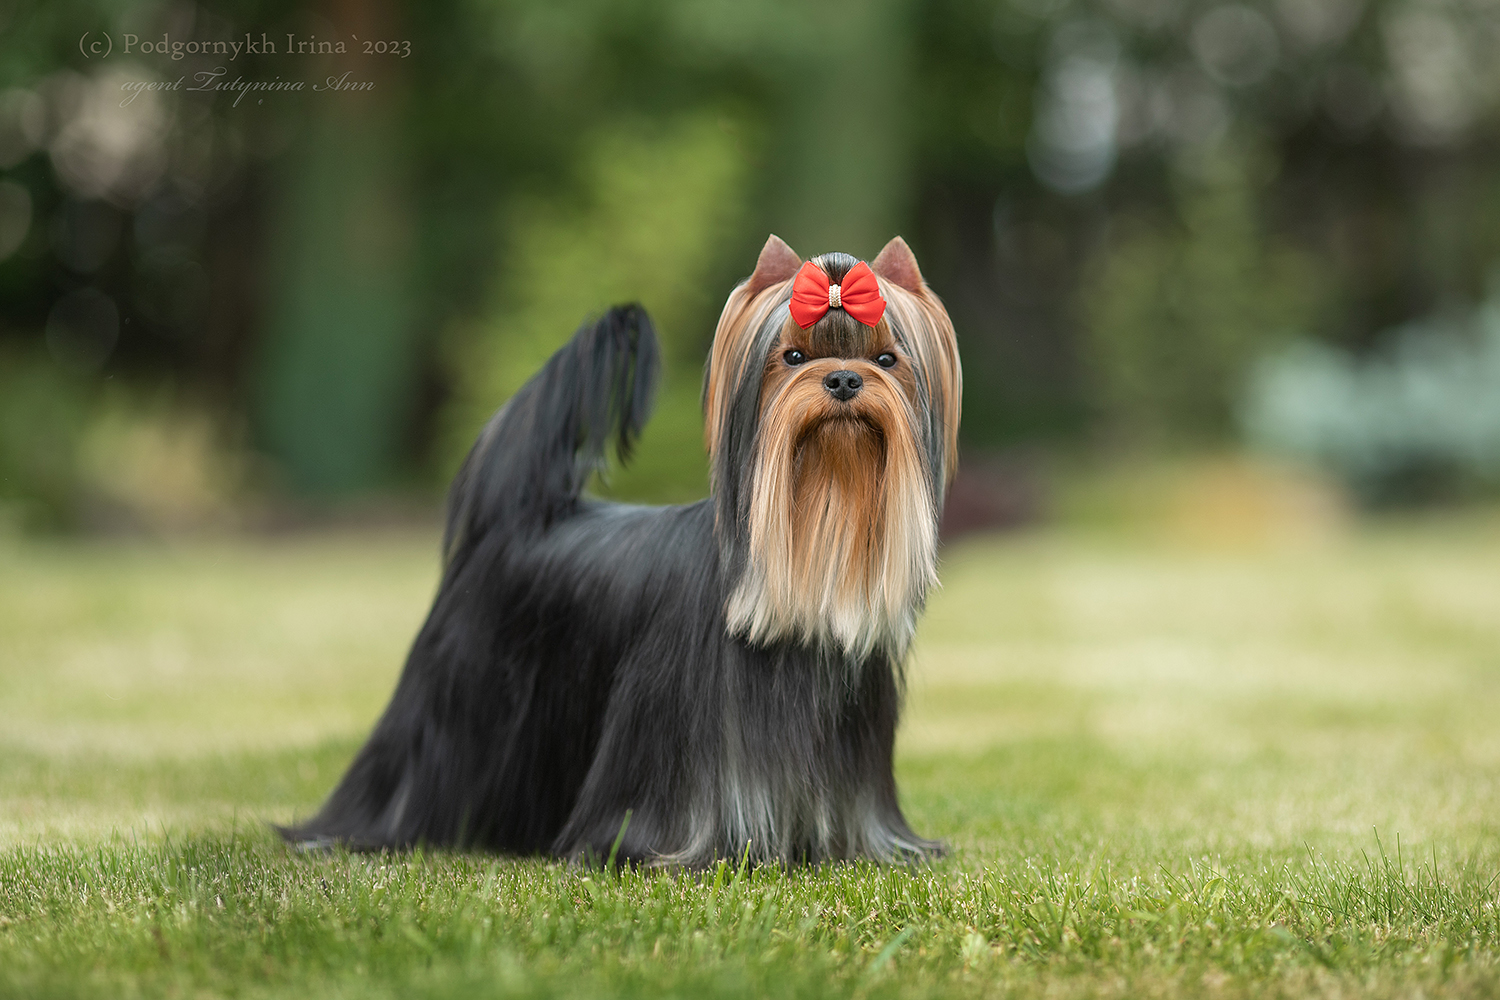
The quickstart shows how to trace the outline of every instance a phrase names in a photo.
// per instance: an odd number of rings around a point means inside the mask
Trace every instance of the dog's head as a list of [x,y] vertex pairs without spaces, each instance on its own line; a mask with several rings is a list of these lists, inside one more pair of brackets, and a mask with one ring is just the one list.
[[938,513],[955,466],[962,377],[949,315],[923,280],[913,253],[898,236],[867,267],[846,254],[829,253],[805,263],[775,235],[765,243],[754,273],[731,293],[718,325],[705,379],[706,437],[712,459],[718,534],[727,575],[729,627],[755,643],[789,640],[833,644],[856,657],[881,647],[896,655],[904,651],[935,573]]

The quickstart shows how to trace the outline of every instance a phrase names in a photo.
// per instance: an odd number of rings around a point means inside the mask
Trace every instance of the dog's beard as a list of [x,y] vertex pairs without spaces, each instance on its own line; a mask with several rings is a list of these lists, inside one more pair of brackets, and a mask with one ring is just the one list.
[[936,521],[931,483],[917,444],[916,419],[904,394],[893,382],[874,378],[852,403],[835,402],[824,391],[817,373],[810,371],[777,390],[765,403],[749,508],[749,552],[744,571],[730,595],[727,610],[730,630],[760,644],[783,639],[834,645],[852,657],[863,658],[879,647],[898,657],[904,654],[928,588],[935,583]]

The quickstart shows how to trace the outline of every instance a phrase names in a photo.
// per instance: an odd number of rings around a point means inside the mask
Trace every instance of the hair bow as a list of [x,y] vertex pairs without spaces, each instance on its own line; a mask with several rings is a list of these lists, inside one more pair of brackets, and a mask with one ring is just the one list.
[[830,308],[841,308],[861,323],[868,326],[875,326],[884,314],[886,303],[880,293],[877,278],[867,264],[860,262],[850,269],[838,285],[832,284],[823,268],[808,260],[794,278],[790,308],[792,317],[803,330],[815,324]]

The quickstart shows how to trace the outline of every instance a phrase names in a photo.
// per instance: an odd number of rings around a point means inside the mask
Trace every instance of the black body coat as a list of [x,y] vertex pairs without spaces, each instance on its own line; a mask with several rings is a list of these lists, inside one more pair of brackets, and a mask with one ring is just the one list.
[[658,509],[603,502],[580,495],[610,442],[624,455],[647,416],[658,361],[651,325],[638,307],[621,307],[582,329],[485,427],[451,488],[442,584],[386,711],[337,788],[314,818],[282,831],[292,842],[375,849],[423,844],[578,857],[606,857],[630,814],[619,857],[700,865],[750,850],[758,860],[813,861],[831,857],[920,855],[937,847],[910,832],[897,803],[891,758],[901,695],[899,666],[882,653],[852,664],[837,653],[787,643],[759,649],[725,633],[723,561],[735,547],[716,536],[714,501]]

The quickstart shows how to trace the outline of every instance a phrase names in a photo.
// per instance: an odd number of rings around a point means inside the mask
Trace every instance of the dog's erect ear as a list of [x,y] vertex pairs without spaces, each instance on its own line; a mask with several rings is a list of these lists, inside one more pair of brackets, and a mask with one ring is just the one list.
[[908,245],[899,235],[890,240],[871,264],[871,268],[877,275],[914,293],[920,293],[923,287],[923,279],[914,255]]
[[752,296],[770,286],[792,278],[800,268],[803,262],[790,246],[773,233],[768,239],[760,253],[754,272],[747,281],[745,290],[747,294]]

